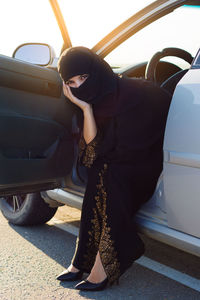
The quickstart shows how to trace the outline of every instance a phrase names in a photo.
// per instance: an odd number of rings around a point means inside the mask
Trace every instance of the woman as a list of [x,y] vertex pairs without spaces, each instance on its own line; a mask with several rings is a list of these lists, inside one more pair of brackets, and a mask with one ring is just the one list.
[[161,89],[148,82],[141,79],[135,79],[121,78],[114,73],[108,64],[89,49],[82,47],[73,47],[64,51],[58,63],[58,69],[63,82],[63,89],[65,96],[83,111],[83,127],[79,154],[80,162],[88,168],[88,181],[83,202],[79,236],[75,253],[69,268],[59,275],[57,279],[71,281],[80,279],[85,271],[90,276],[75,286],[79,290],[103,290],[108,283],[118,282],[119,277],[144,253],[144,245],[137,233],[133,221],[133,217],[143,203],[150,199],[155,189],[158,178],[162,170],[163,155],[162,151],[164,131],[170,100],[169,95]]

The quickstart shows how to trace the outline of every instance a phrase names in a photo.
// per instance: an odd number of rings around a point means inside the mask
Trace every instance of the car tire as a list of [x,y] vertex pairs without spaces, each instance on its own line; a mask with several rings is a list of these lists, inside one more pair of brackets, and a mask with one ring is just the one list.
[[57,210],[57,207],[50,207],[43,199],[39,193],[33,193],[31,194],[24,194],[26,195],[21,194],[14,196],[8,196],[4,198],[0,198],[0,208],[5,218],[11,223],[17,225],[36,225],[43,224],[50,220],[53,217]]

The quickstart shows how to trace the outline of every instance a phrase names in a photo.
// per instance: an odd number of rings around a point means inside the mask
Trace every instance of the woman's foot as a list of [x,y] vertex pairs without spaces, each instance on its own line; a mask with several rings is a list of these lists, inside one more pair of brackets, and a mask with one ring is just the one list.
[[80,290],[89,291],[99,291],[105,289],[108,283],[108,279],[106,276],[106,279],[99,283],[92,283],[87,280],[84,280],[76,285],[75,288]]
[[80,270],[76,268],[71,264],[67,269],[69,272],[74,272],[75,273],[80,271]]
[[104,281],[107,277],[106,273],[105,272],[104,268],[102,264],[100,256],[99,251],[98,251],[95,262],[90,274],[87,278],[87,282],[88,281],[91,283],[100,283]]
[[69,266],[69,267],[60,274],[58,275],[57,279],[61,281],[75,281],[81,279],[83,275],[83,272],[76,268],[72,265]]

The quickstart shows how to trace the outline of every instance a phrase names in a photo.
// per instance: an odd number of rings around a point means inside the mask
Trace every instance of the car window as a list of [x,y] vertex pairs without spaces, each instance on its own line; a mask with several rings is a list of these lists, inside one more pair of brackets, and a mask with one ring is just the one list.
[[128,0],[121,1],[111,0],[107,0],[95,1],[89,0],[79,1],[73,2],[75,1],[58,0],[59,4],[68,29],[68,30],[73,46],[82,45],[91,48],[97,44],[100,40],[110,32],[124,21],[130,17],[135,13],[149,4],[153,2],[153,0],[142,0],[138,1]]
[[0,53],[8,56],[12,56],[13,51],[21,44],[29,42],[38,42],[50,44],[54,49],[57,55],[59,56],[63,41],[61,34],[49,2],[48,0],[21,0],[17,1],[9,0],[1,1],[0,20],[1,36],[0,49]]
[[[194,57],[200,47],[198,35],[199,37],[200,19],[200,8],[184,6],[177,9],[171,13],[152,23],[138,32],[111,52],[105,59],[109,63],[113,66],[117,67],[147,61],[158,51],[160,51],[164,48],[171,47],[177,47],[190,52]],[[184,62],[180,59],[170,57],[163,59],[177,64],[181,67],[187,67]]]

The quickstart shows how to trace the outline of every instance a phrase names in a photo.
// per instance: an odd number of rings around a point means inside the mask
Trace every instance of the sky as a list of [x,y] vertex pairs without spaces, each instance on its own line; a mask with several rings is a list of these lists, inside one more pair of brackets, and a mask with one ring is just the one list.
[[[197,37],[200,26],[200,9],[187,9],[181,8],[146,27],[124,43],[109,55],[105,59],[111,64],[119,63],[120,65],[124,65],[141,61],[146,61],[150,59],[154,53],[166,47],[179,47],[188,51],[195,55],[199,47],[199,42]],[[11,56],[15,49],[21,44],[29,42],[36,42],[47,43],[53,47],[58,58],[63,42],[62,37],[51,7],[49,0],[0,0],[0,25],[1,31],[0,54]],[[117,26],[136,12],[149,4],[153,0],[125,0],[121,1],[117,0],[58,0],[72,41],[73,46],[81,45],[91,48],[106,35]]]
[[[50,5],[48,0],[0,0],[0,22],[1,34],[0,53],[11,56],[14,50],[19,44],[27,42],[44,42],[52,45],[58,56],[62,43],[62,39]],[[119,1],[115,0],[103,0],[99,1],[93,0],[58,0],[68,28],[72,41],[73,45],[84,45],[90,47],[94,46],[97,42],[113,29],[139,9],[149,4],[152,0],[142,0],[138,1],[128,0]]]

